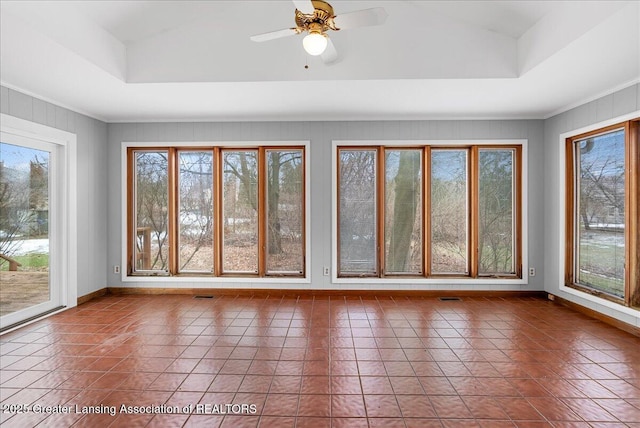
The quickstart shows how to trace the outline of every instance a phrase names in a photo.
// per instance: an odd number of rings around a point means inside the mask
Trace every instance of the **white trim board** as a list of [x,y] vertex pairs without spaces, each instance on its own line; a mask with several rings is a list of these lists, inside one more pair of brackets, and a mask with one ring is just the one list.
[[63,182],[59,198],[62,204],[59,211],[62,217],[60,234],[61,270],[61,303],[68,308],[75,307],[77,303],[78,274],[77,265],[77,243],[78,235],[77,226],[78,222],[77,199],[77,138],[76,134],[4,114],[0,114],[0,129],[5,133],[53,144],[63,148],[63,155],[58,160],[59,168],[63,173]]

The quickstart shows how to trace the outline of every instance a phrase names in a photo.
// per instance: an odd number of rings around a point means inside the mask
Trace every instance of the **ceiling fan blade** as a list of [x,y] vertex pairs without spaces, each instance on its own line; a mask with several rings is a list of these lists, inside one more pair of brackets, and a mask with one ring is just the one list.
[[330,38],[327,38],[328,40],[327,46],[325,50],[321,55],[322,60],[325,64],[329,64],[335,62],[338,58],[338,54],[336,49]]
[[378,7],[379,8],[374,8],[356,11],[339,15],[334,18],[334,23],[338,29],[347,29],[365,26],[373,26],[382,24],[385,22],[388,15],[384,8]]
[[295,28],[287,28],[289,29],[284,29],[266,33],[250,36],[250,39],[255,42],[263,42],[276,39],[298,34],[300,32]]
[[315,8],[311,0],[293,0],[293,2],[296,8],[297,9],[301,12],[305,14],[313,14],[315,10]]

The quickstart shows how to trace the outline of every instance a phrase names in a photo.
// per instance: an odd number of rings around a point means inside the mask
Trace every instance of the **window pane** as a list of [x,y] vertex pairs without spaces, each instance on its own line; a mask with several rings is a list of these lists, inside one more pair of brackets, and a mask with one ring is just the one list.
[[431,251],[431,269],[433,274],[468,274],[468,185],[467,150],[431,150]]
[[241,151],[228,151],[224,150],[223,155],[223,241],[222,267],[224,272],[243,272],[258,273],[258,224],[257,151],[253,150]]
[[385,156],[385,273],[402,273],[419,274],[423,273],[422,218],[422,150],[386,150]]
[[179,271],[197,271],[211,272],[213,267],[213,155],[211,151],[194,152],[190,151],[179,152]]
[[515,274],[514,259],[514,213],[513,204],[514,170],[514,149],[479,149],[479,274]]
[[303,273],[303,217],[304,213],[303,162],[302,150],[267,150],[267,157],[267,272]]
[[50,258],[50,231],[49,227],[51,198],[49,189],[50,169],[50,152],[42,150],[0,142],[0,254],[5,257],[0,259],[0,317],[49,301],[51,297],[49,276]]
[[344,274],[377,274],[377,236],[376,229],[377,225],[376,204],[376,168],[377,158],[375,150],[339,150],[339,222],[340,246],[339,273]]
[[625,229],[625,140],[624,129],[576,142],[576,158],[578,162],[577,195],[576,223],[577,227],[577,283],[621,297],[624,297]]
[[141,151],[135,151],[135,166],[136,170],[135,183],[136,214],[135,219],[136,236],[135,243],[135,270],[157,270],[166,271],[168,267],[168,254],[169,250],[168,233],[168,151],[153,152]]

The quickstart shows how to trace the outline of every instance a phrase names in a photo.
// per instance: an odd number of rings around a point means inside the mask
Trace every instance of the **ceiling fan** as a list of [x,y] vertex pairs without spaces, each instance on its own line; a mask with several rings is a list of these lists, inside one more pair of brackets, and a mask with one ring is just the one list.
[[303,46],[306,52],[313,56],[321,55],[322,60],[326,63],[331,63],[337,59],[337,52],[327,33],[330,29],[335,31],[365,26],[371,26],[383,24],[388,16],[385,9],[380,7],[355,11],[336,16],[332,6],[324,0],[293,0],[295,7],[295,27],[274,31],[249,37],[252,41],[261,42],[299,34],[304,32],[308,33],[303,40]]

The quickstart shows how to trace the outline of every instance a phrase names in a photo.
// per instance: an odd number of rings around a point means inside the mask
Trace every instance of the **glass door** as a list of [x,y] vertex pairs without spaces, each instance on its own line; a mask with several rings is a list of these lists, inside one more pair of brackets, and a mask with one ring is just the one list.
[[58,203],[54,177],[56,165],[56,145],[41,141],[3,133],[0,145],[0,328],[5,329],[15,324],[56,309],[61,306],[60,281],[57,280],[59,260],[59,252],[57,246],[57,221],[60,220],[56,214]]

